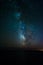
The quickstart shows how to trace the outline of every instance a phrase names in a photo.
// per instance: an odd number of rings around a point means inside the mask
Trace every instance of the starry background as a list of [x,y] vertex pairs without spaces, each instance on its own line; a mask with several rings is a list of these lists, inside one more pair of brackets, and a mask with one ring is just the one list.
[[[19,30],[19,26],[21,26],[22,30],[23,31],[25,31],[23,32],[27,34],[24,36],[28,37],[28,34],[26,32],[29,30],[31,30],[32,34],[31,37],[32,35],[32,39],[31,43],[32,45],[37,44],[38,45],[43,45],[43,0],[38,1],[40,0],[0,0],[0,46],[4,46],[7,45],[5,46],[9,45],[7,46],[11,45],[12,46],[13,45],[14,46],[19,43],[19,35],[17,34],[20,34]],[[19,23],[21,22],[22,24]],[[24,23],[22,23],[22,22],[23,22]],[[28,40],[28,42],[29,42],[29,41]],[[35,44],[33,44],[33,43],[34,43]]]

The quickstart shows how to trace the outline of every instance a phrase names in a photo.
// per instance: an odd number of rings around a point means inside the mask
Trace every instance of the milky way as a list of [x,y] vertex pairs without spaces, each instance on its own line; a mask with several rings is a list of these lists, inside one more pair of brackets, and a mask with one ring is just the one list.
[[34,1],[26,0],[19,0],[21,1],[17,0],[12,1],[14,0],[8,0],[6,1],[2,0],[1,2],[0,0],[1,4],[0,8],[1,7],[0,13],[1,13],[0,17],[1,15],[0,20],[0,25],[1,23],[0,27],[1,26],[0,32],[1,30],[0,37],[1,42],[0,40],[1,43],[10,44],[10,43],[15,45],[15,44],[19,45],[17,44],[23,44],[24,43],[26,45],[31,45],[42,44],[43,42],[43,4],[42,3],[43,1],[39,1],[35,0],[36,1],[32,0]]

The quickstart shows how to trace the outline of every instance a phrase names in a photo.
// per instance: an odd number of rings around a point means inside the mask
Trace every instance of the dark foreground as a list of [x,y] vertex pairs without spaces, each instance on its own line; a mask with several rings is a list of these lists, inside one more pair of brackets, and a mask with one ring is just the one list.
[[42,54],[43,53],[37,50],[26,48],[28,49],[20,48],[0,48],[0,62],[3,63],[1,62],[6,63],[4,62],[9,63],[15,62],[13,63],[16,64],[14,63],[19,64],[26,64],[28,63],[26,62],[31,63],[32,60],[32,62],[40,60],[40,58],[43,58],[41,56]]

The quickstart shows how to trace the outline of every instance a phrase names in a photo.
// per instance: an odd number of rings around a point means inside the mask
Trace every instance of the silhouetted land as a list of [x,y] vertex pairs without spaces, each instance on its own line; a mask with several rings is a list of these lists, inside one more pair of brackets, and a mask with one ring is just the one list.
[[0,62],[11,62],[9,63],[13,62],[17,64],[20,63],[18,64],[23,63],[21,64],[26,63],[32,61],[34,61],[35,59],[35,61],[39,59],[40,60],[39,58],[41,57],[42,52],[41,52],[38,50],[34,48],[25,47],[27,48],[23,47],[9,47],[5,46],[7,47],[1,46],[0,47],[0,59],[1,61]]
[[20,48],[12,48],[14,47],[10,48],[6,47],[7,48],[3,47],[3,49],[1,46],[0,51],[0,55],[1,53],[0,57],[1,63],[2,61],[5,62],[10,62],[10,64],[13,60],[14,64],[16,60],[16,64],[21,63],[26,63],[32,61],[33,61],[36,60],[34,61],[38,60],[42,53],[41,53],[37,50],[35,50],[27,48],[28,49]]

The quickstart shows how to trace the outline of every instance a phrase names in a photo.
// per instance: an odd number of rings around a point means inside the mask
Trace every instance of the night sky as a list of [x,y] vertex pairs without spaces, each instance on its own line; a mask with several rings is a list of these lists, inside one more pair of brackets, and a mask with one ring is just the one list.
[[5,45],[9,45],[7,46],[12,45],[14,45],[12,46],[18,45],[18,46],[23,44],[24,45],[29,45],[27,46],[31,45],[35,45],[38,44],[43,45],[43,0],[38,1],[40,0],[0,0],[0,27],[1,25],[0,30],[0,46],[3,45],[1,46]]

